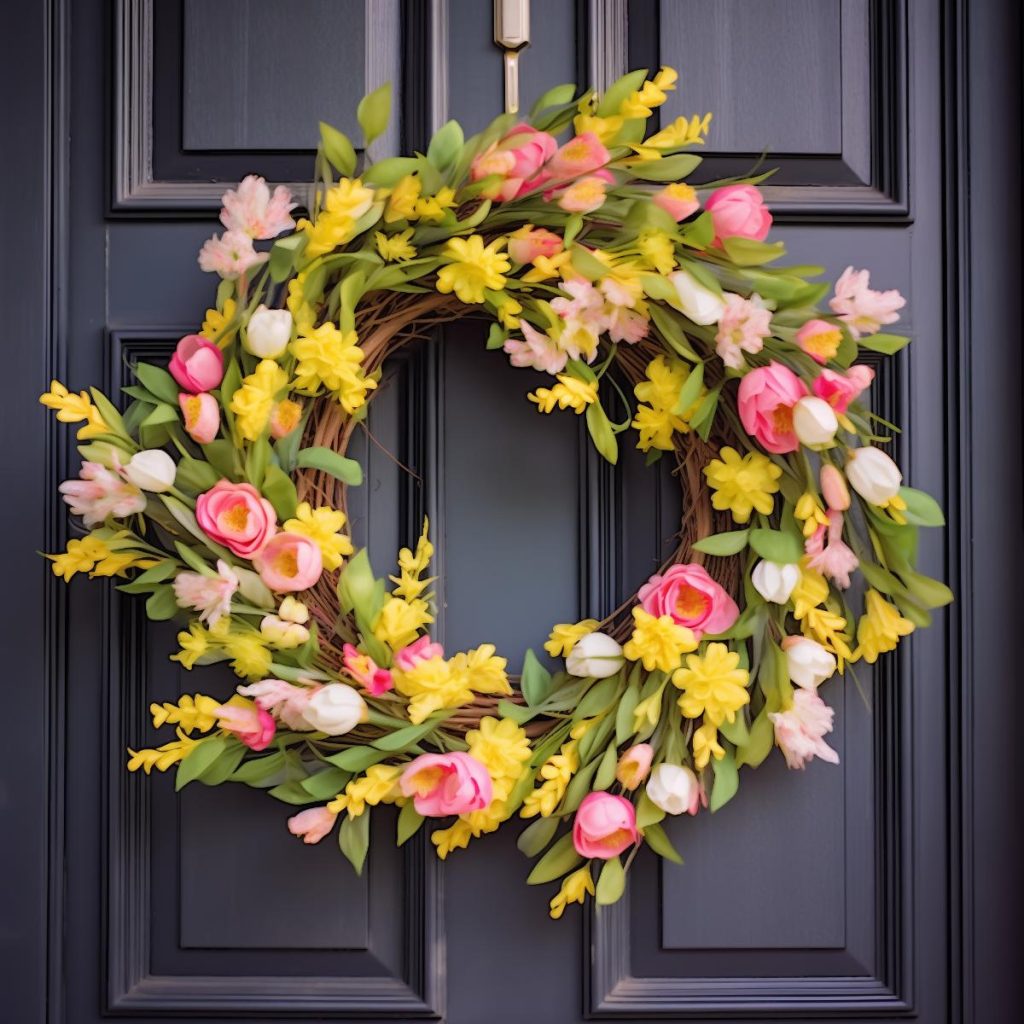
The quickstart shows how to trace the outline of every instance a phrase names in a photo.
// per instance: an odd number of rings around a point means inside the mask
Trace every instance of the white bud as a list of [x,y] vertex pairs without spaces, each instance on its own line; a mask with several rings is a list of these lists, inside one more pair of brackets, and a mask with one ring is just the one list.
[[847,478],[853,487],[867,502],[877,505],[884,505],[899,492],[902,481],[902,475],[896,463],[882,450],[869,446],[856,449],[850,452],[845,468]]
[[722,298],[702,285],[688,271],[680,270],[668,276],[668,280],[672,283],[677,292],[681,311],[696,324],[706,326],[718,322],[723,314],[725,307]]
[[624,659],[621,645],[610,636],[599,632],[592,632],[580,639],[572,649],[566,659],[566,670],[571,675],[579,677],[605,678],[616,674],[624,663]]
[[281,649],[287,650],[299,647],[308,641],[310,634],[308,629],[300,623],[292,622],[275,615],[268,615],[263,617],[260,624],[260,631],[263,637]]
[[833,441],[839,425],[834,409],[829,403],[819,397],[806,397],[799,400],[793,408],[793,428],[801,443],[807,446],[819,446],[828,444]]
[[655,767],[646,785],[646,793],[651,802],[668,814],[677,815],[685,812],[696,815],[700,802],[700,785],[694,772],[687,767],[666,762]]
[[244,348],[253,355],[262,358],[276,359],[284,354],[291,336],[292,324],[292,315],[287,309],[271,310],[261,304],[252,314],[248,323],[244,337]]
[[333,736],[342,735],[350,731],[367,718],[367,707],[362,697],[353,687],[342,683],[330,683],[317,690],[312,696],[302,713],[303,717],[313,729]]
[[779,564],[762,559],[752,571],[752,583],[757,592],[768,602],[784,605],[789,599],[800,578],[800,567],[795,564]]
[[164,451],[155,449],[141,451],[133,455],[122,471],[128,481],[143,490],[158,493],[166,492],[173,486],[176,476],[176,465],[173,459]]
[[783,641],[782,646],[785,653],[789,678],[796,685],[804,689],[813,690],[835,674],[837,666],[835,657],[820,644],[812,639],[790,636]]

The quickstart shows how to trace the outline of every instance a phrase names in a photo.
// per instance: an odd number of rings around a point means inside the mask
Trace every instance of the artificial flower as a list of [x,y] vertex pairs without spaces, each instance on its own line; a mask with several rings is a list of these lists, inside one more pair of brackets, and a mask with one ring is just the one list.
[[858,568],[859,560],[852,550],[842,539],[844,517],[842,512],[830,508],[827,514],[829,522],[827,527],[821,525],[805,543],[808,566],[834,581],[839,588],[848,589],[851,583],[850,574]]
[[694,564],[675,564],[660,574],[655,574],[639,589],[637,597],[643,609],[654,617],[668,616],[677,624],[688,628],[698,643],[706,632],[714,634],[725,632],[734,624],[739,614],[739,609],[728,593],[712,578],[702,566]]
[[134,454],[121,471],[129,483],[142,490],[154,493],[165,493],[173,487],[177,473],[176,464],[168,453],[160,449],[147,449]]
[[261,708],[276,715],[283,725],[292,731],[310,731],[313,727],[305,716],[310,701],[320,687],[309,685],[297,685],[274,678],[268,678],[248,685],[238,687],[238,693],[254,699]]
[[272,359],[262,359],[256,366],[253,372],[242,379],[241,385],[233,394],[230,403],[230,410],[234,414],[239,434],[248,441],[258,441],[265,430],[274,408],[277,396],[288,385],[288,373]]
[[309,502],[301,502],[296,506],[295,516],[284,523],[282,529],[288,532],[305,536],[312,540],[320,549],[324,569],[332,571],[340,567],[344,558],[352,554],[354,549],[349,537],[341,531],[346,522],[345,513],[326,506],[321,506],[314,509]]
[[835,674],[837,663],[835,656],[815,641],[804,637],[788,636],[782,642],[781,646],[785,655],[789,679],[797,686],[806,689],[815,689]]
[[724,722],[734,722],[738,710],[749,703],[750,695],[746,688],[749,678],[748,672],[740,666],[740,656],[722,643],[709,643],[703,654],[689,654],[685,660],[685,667],[678,669],[672,676],[673,685],[682,691],[678,703],[683,715],[688,718],[703,717],[718,727]]
[[564,370],[569,357],[568,353],[560,347],[558,340],[545,333],[541,332],[524,320],[519,324],[524,339],[507,338],[502,349],[510,356],[509,362],[515,367],[536,369],[554,376]]
[[802,325],[795,334],[795,342],[806,353],[822,365],[835,358],[842,340],[842,333],[840,329],[829,322],[819,319],[811,319]]
[[455,293],[461,302],[469,304],[483,303],[485,299],[484,289],[501,290],[506,282],[505,274],[510,270],[511,264],[506,254],[501,251],[505,241],[501,236],[485,245],[482,235],[475,234],[465,238],[458,237],[449,239],[441,254],[448,262],[438,271],[437,290],[444,294]]
[[251,269],[267,261],[269,254],[256,251],[249,235],[239,231],[227,231],[222,235],[214,235],[203,244],[198,259],[200,267],[204,272],[214,272],[226,280],[234,280],[244,275]]
[[675,289],[677,294],[676,306],[695,324],[707,326],[718,322],[725,310],[725,304],[722,297],[702,284],[688,270],[679,270],[666,277]]
[[178,606],[200,612],[200,620],[211,626],[230,614],[231,598],[238,589],[239,581],[237,574],[223,559],[218,559],[216,575],[191,572],[178,572],[173,581],[173,589]]
[[399,222],[415,220],[417,216],[416,211],[416,206],[420,196],[422,185],[421,179],[415,175],[406,175],[397,182],[388,195],[384,213],[384,221],[388,224]]
[[440,223],[444,218],[447,211],[456,206],[456,193],[450,186],[444,186],[435,195],[419,198],[415,203],[415,214],[418,219],[426,222]]
[[191,439],[199,444],[207,444],[216,438],[220,428],[220,406],[216,398],[210,393],[191,394],[187,392],[181,392],[178,397],[179,406],[182,414],[185,429]]
[[648,743],[638,743],[629,748],[619,759],[616,770],[616,779],[626,790],[631,792],[639,786],[647,776],[654,756],[654,748]]
[[59,422],[68,423],[83,422],[83,426],[78,429],[77,438],[84,441],[100,435],[113,433],[112,429],[104,420],[86,391],[78,393],[69,392],[65,386],[55,379],[50,382],[50,390],[40,396],[39,401],[45,407],[56,410],[56,417]]
[[306,234],[308,240],[303,255],[311,259],[323,255],[348,242],[355,236],[360,219],[370,212],[374,201],[373,190],[363,185],[360,179],[343,178],[328,190],[323,197],[323,205],[314,222],[304,219],[298,221],[297,228]]
[[341,682],[333,682],[320,687],[311,695],[301,715],[313,729],[331,736],[345,735],[367,719],[368,709],[362,697],[353,687]]
[[359,650],[352,643],[345,643],[343,649],[343,662],[346,672],[368,693],[373,696],[377,696],[390,690],[394,687],[393,677],[390,671],[377,665],[373,658]]
[[410,762],[401,774],[400,785],[403,795],[412,797],[416,812],[426,817],[443,817],[463,814],[486,807],[492,800],[492,781],[485,767],[468,753],[455,751],[447,754],[422,754]]
[[765,601],[782,605],[787,603],[800,578],[800,567],[795,564],[780,564],[767,560],[760,560],[751,573],[751,582],[757,592]]
[[545,228],[536,228],[527,223],[508,236],[507,251],[514,262],[520,264],[532,263],[539,256],[549,257],[561,252],[563,248],[563,237]]
[[844,476],[837,467],[829,463],[824,463],[821,468],[819,478],[822,495],[830,508],[839,511],[845,511],[849,508],[851,503],[850,494]]
[[414,232],[414,228],[410,228],[389,236],[381,232],[375,232],[375,246],[378,253],[386,262],[404,262],[415,258],[417,254],[416,248],[411,244],[410,240]]
[[548,639],[544,644],[545,651],[552,657],[567,657],[580,639],[596,630],[599,624],[596,619],[586,619],[574,624],[558,624],[553,627]]
[[220,309],[208,307],[199,333],[210,341],[223,345],[230,339],[236,328],[234,321],[237,310],[237,302],[232,298],[227,298]]
[[839,424],[836,414],[829,403],[818,397],[808,396],[797,401],[792,410],[792,422],[793,430],[801,444],[810,447],[829,446],[834,440]]
[[668,672],[678,667],[685,652],[696,650],[697,642],[692,631],[688,628],[677,623],[670,614],[652,615],[639,605],[633,608],[634,629],[629,641],[624,645],[623,652],[627,659],[641,662],[648,672],[658,670]]
[[306,535],[283,531],[271,537],[252,557],[252,561],[263,582],[269,589],[279,592],[298,592],[312,587],[320,577],[323,570],[323,561],[320,548],[315,541]]
[[395,650],[409,645],[417,638],[421,629],[433,621],[427,602],[417,598],[406,600],[399,597],[392,597],[386,601],[382,608],[377,622],[374,628],[374,636]]
[[301,404],[290,399],[282,399],[274,404],[270,417],[270,432],[272,437],[276,439],[282,439],[292,432],[298,426],[303,414],[303,408]]
[[296,206],[288,189],[282,185],[276,186],[272,194],[264,179],[255,175],[248,175],[242,180],[237,189],[226,191],[222,198],[223,205],[220,215],[221,222],[228,231],[241,232],[255,239],[270,239],[296,226],[289,212]]
[[693,732],[692,746],[695,768],[701,772],[710,762],[712,757],[716,760],[722,760],[725,756],[726,752],[718,740],[718,731],[714,722],[706,721]]
[[574,738],[561,746],[559,752],[550,756],[541,766],[538,773],[543,782],[528,794],[523,804],[520,816],[527,818],[536,816],[549,817],[555,813],[575,772],[579,769],[578,742]]
[[769,452],[782,455],[799,449],[799,440],[793,428],[793,406],[808,393],[806,386],[800,378],[781,363],[772,361],[768,365],[751,370],[741,379],[737,399],[739,416],[745,430]]
[[675,815],[686,813],[693,815],[697,813],[700,803],[701,788],[695,773],[687,766],[664,762],[655,767],[645,788],[645,792],[653,804],[668,814]]
[[539,413],[551,413],[556,405],[561,409],[571,409],[578,415],[584,412],[586,407],[597,400],[597,385],[566,374],[558,374],[557,379],[558,383],[552,388],[539,388],[527,395],[529,400],[537,405]]
[[180,339],[170,360],[168,370],[182,389],[192,393],[206,392],[218,387],[224,375],[224,355],[220,348],[201,335],[186,335]]
[[670,452],[674,446],[673,433],[687,433],[690,429],[690,422],[707,390],[702,388],[691,407],[680,413],[675,412],[679,393],[692,371],[687,363],[672,355],[660,354],[648,363],[645,373],[647,379],[634,385],[634,394],[641,403],[631,424],[638,433],[637,447],[644,452],[653,448]]
[[717,353],[727,367],[738,369],[744,366],[744,353],[756,354],[762,350],[765,337],[770,334],[771,311],[765,307],[762,298],[756,293],[748,299],[732,293],[724,293],[724,310],[718,321],[718,330],[716,334]]
[[475,182],[494,177],[497,182],[482,193],[488,198],[501,201],[510,200],[542,183],[549,175],[541,176],[541,170],[556,152],[558,145],[553,136],[522,123],[515,126],[498,141],[473,159],[470,169],[470,179]]
[[558,191],[557,196],[557,203],[560,208],[571,213],[584,214],[593,212],[601,207],[605,203],[607,183],[605,179],[596,175],[589,175],[576,180],[566,188]]
[[855,339],[878,332],[882,326],[896,322],[899,318],[898,312],[905,304],[905,300],[897,289],[883,292],[872,290],[869,286],[870,276],[868,270],[856,270],[851,266],[845,270],[836,283],[834,297],[830,301],[830,308],[843,321]]
[[825,704],[815,690],[798,689],[793,692],[791,706],[784,711],[769,713],[768,717],[774,726],[776,742],[784,754],[789,769],[803,769],[815,756],[830,763],[839,764],[839,756],[825,741],[823,737],[833,729],[834,711]]
[[278,359],[286,352],[293,325],[293,318],[289,309],[269,309],[261,303],[252,313],[247,324],[242,346],[251,354],[261,359]]
[[308,808],[289,818],[287,824],[290,834],[302,838],[305,844],[316,844],[332,831],[338,815],[324,806],[312,808]]
[[376,387],[376,381],[365,376],[362,370],[363,351],[357,345],[358,338],[355,331],[342,332],[335,324],[328,322],[316,327],[300,327],[298,338],[291,343],[291,350],[297,361],[295,369],[295,388],[306,395],[316,395],[322,387],[337,394],[343,408],[350,414],[363,405],[368,391]]
[[682,182],[668,184],[653,195],[652,200],[654,204],[664,210],[677,222],[684,220],[701,207],[694,187]]
[[581,638],[573,647],[566,659],[566,670],[570,675],[579,677],[606,678],[616,674],[624,663],[621,645],[611,637],[601,632],[592,632]]
[[603,167],[610,159],[610,153],[593,133],[585,133],[574,137],[561,146],[546,165],[544,169],[550,180],[561,181],[581,178]]
[[[221,641],[226,652],[231,659],[231,669],[239,676],[253,681],[267,677],[272,663],[272,656],[266,645],[266,641],[260,633],[253,631],[228,632]],[[222,622],[217,625],[222,626],[226,624]]]
[[902,474],[897,465],[887,453],[875,447],[867,446],[849,451],[845,467],[846,477],[853,488],[866,501],[873,505],[884,506],[893,498],[898,495],[902,480]]
[[574,817],[572,833],[574,847],[582,857],[607,860],[617,856],[639,840],[634,807],[629,801],[622,797],[603,792],[590,792],[581,802]]
[[759,190],[754,186],[746,184],[726,185],[714,190],[705,201],[705,208],[711,215],[714,227],[714,245],[721,246],[727,239],[735,237],[761,241],[767,236],[772,223],[772,217]]
[[568,904],[573,903],[584,903],[587,895],[594,895],[595,888],[589,865],[585,865],[570,874],[563,880],[559,891],[550,901],[550,917],[556,920],[561,918]]
[[108,518],[126,518],[145,509],[147,500],[139,487],[123,479],[114,472],[95,462],[85,461],[80,468],[78,480],[65,481],[60,485],[59,490],[72,513],[82,517],[85,525],[90,527],[100,524]]
[[770,515],[774,507],[774,494],[778,492],[782,469],[761,453],[751,453],[741,456],[733,447],[725,446],[719,452],[719,458],[710,461],[703,471],[708,482],[713,491],[712,506],[719,511],[730,511],[735,521],[740,524],[748,523],[753,510],[763,515]]
[[859,364],[851,367],[845,373],[824,369],[813,382],[812,389],[815,395],[829,403],[839,415],[845,414],[850,404],[858,398],[870,385],[874,378],[874,370],[869,367]]
[[254,702],[241,696],[233,696],[227,703],[220,706],[218,713],[218,727],[232,733],[246,746],[255,751],[262,751],[270,745],[276,732],[276,724],[270,714]]
[[441,644],[432,642],[429,636],[423,636],[412,643],[396,651],[393,659],[393,663],[396,669],[405,672],[411,671],[418,663],[436,658],[444,658],[444,650]]
[[858,623],[857,634],[858,645],[854,657],[863,659],[872,664],[877,660],[879,654],[895,650],[900,638],[911,634],[915,627],[911,621],[901,616],[897,608],[885,599],[877,590],[869,589],[865,599],[865,613]]
[[375,764],[369,767],[363,776],[351,780],[345,788],[344,792],[326,805],[327,809],[335,813],[347,811],[350,818],[360,817],[365,811],[367,806],[376,806],[382,803],[394,803],[401,797],[398,783],[402,768],[398,765]]

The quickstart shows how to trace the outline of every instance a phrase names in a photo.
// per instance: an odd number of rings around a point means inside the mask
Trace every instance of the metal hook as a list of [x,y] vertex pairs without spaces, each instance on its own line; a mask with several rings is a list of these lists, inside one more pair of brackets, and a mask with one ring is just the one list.
[[520,52],[528,46],[530,41],[530,27],[529,23],[530,7],[529,0],[494,0],[494,43],[503,49],[505,109],[506,113],[514,113],[519,111],[519,78],[518,61]]

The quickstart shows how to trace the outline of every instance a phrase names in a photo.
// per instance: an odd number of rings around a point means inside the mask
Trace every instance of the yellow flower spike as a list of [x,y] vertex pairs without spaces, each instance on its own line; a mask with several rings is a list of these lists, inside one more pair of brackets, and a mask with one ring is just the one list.
[[804,559],[801,563],[801,576],[791,595],[794,608],[794,617],[800,622],[802,634],[819,642],[838,658],[838,670],[842,671],[844,662],[857,660],[849,646],[846,634],[847,622],[843,616],[824,607],[829,595],[829,584],[825,577],[818,571],[809,567]]
[[127,763],[127,769],[132,772],[142,769],[148,776],[154,768],[158,771],[162,772],[183,760],[191,751],[199,741],[191,739],[178,730],[178,739],[156,748],[136,750],[128,749],[129,759]]
[[588,864],[567,876],[563,881],[559,891],[550,902],[550,917],[557,920],[562,916],[567,905],[571,903],[584,903],[587,895],[593,896],[595,892],[595,887]]
[[50,386],[50,390],[40,396],[39,402],[48,408],[56,410],[58,422],[69,423],[85,422],[77,433],[78,440],[87,440],[100,435],[112,433],[111,428],[106,424],[98,410],[93,404],[89,394],[84,390],[77,394],[71,392],[57,380],[52,380]]
[[567,657],[578,642],[584,636],[596,630],[599,624],[597,620],[591,619],[586,619],[574,624],[557,624],[552,629],[548,640],[544,644],[544,648],[551,657]]
[[652,83],[659,89],[666,92],[674,90],[679,77],[678,72],[672,67],[666,65],[661,67],[659,71],[655,76]]
[[587,407],[597,400],[597,385],[565,374],[559,374],[557,378],[558,382],[553,388],[539,388],[527,395],[528,399],[536,404],[540,412],[550,414],[556,406],[562,410],[570,408],[578,415],[584,412]]
[[538,816],[549,817],[553,814],[563,798],[568,785],[579,766],[578,741],[574,739],[562,745],[558,754],[553,755],[539,768],[539,775],[545,781],[527,795],[520,813],[523,819]]
[[495,646],[491,644],[483,644],[472,650],[454,655],[449,662],[453,674],[464,678],[466,687],[477,693],[506,696],[511,694],[512,690],[506,673],[507,659],[497,656]]
[[811,537],[820,526],[828,526],[829,522],[827,514],[816,494],[806,491],[798,500],[794,509],[794,516],[803,523],[802,531],[805,537]]
[[288,374],[273,359],[261,359],[253,373],[243,378],[241,387],[235,391],[229,406],[236,419],[236,425],[241,436],[248,441],[257,441],[267,426],[278,394],[286,388],[288,383]]
[[645,452],[653,448],[670,452],[674,448],[673,432],[685,433],[690,431],[690,421],[708,390],[702,387],[692,406],[681,415],[677,415],[674,410],[681,388],[689,377],[691,370],[688,364],[674,356],[662,354],[650,361],[645,372],[647,379],[635,385],[634,394],[642,404],[638,405],[635,417],[631,425],[638,433],[637,448]]
[[468,822],[460,818],[456,820],[453,825],[446,829],[433,831],[430,839],[436,848],[437,856],[444,861],[453,850],[466,848],[473,835],[471,827]]
[[237,310],[237,302],[232,298],[228,298],[224,303],[223,311],[212,308],[207,309],[206,314],[199,333],[223,348],[235,333],[236,328],[229,328]]
[[359,219],[370,210],[375,198],[373,190],[363,186],[360,179],[343,178],[323,195],[323,206],[314,224],[305,218],[297,221],[297,229],[303,231],[308,239],[303,256],[311,259],[323,255],[348,242],[354,237]]
[[357,344],[357,335],[355,331],[342,332],[334,323],[326,323],[316,327],[300,328],[299,336],[291,345],[291,350],[297,361],[294,385],[297,390],[308,395],[316,395],[322,387],[337,394],[345,411],[350,414],[364,404],[366,393],[377,386],[376,381],[364,376],[361,364],[364,354]]
[[652,728],[658,724],[661,716],[663,694],[668,682],[666,679],[651,696],[639,702],[634,710],[634,722],[633,729],[634,733],[638,733],[646,727]]
[[182,631],[177,634],[177,640],[181,650],[175,654],[170,656],[170,660],[179,662],[187,670],[191,670],[198,659],[208,652],[210,646],[209,639],[210,633],[194,620],[187,631]]
[[685,660],[685,667],[677,670],[672,677],[672,684],[683,692],[678,701],[681,712],[687,718],[694,719],[702,716],[716,727],[725,722],[733,722],[739,709],[749,703],[750,695],[746,688],[750,673],[739,667],[740,656],[722,643],[709,643],[703,655],[691,654]]
[[678,624],[668,615],[655,617],[637,605],[633,610],[634,628],[631,638],[624,646],[623,655],[631,661],[641,661],[647,671],[658,670],[668,672],[679,667],[683,653],[695,650],[697,646],[692,630]]
[[288,282],[286,306],[292,314],[296,328],[300,333],[314,325],[315,315],[313,308],[304,298],[304,291],[308,273],[304,271],[298,274]]
[[506,281],[505,275],[511,268],[509,257],[501,251],[507,241],[500,236],[485,246],[483,236],[475,234],[465,238],[451,238],[442,251],[442,256],[449,262],[439,270],[436,288],[445,295],[454,292],[461,301],[468,304],[476,304],[485,302],[484,289],[496,291],[504,288]]
[[518,314],[522,312],[523,307],[518,301],[506,293],[501,293],[501,297],[496,307],[496,314],[501,325],[509,330],[517,328],[521,323]]
[[423,221],[438,223],[444,219],[446,211],[455,206],[455,191],[446,185],[435,196],[420,198],[415,205],[415,216]]
[[306,536],[315,542],[321,551],[324,569],[333,570],[340,568],[344,558],[352,554],[354,549],[349,537],[340,532],[346,523],[346,513],[324,506],[313,509],[309,502],[302,502],[297,506],[295,517],[286,521],[283,527],[285,531]]
[[746,524],[750,519],[751,513],[755,510],[764,515],[770,515],[774,506],[774,495],[779,489],[778,481],[782,474],[782,469],[761,453],[749,453],[741,457],[737,451],[730,447],[723,447],[719,453],[720,458],[712,461],[703,469],[706,479],[713,490],[712,505],[717,511],[729,510],[737,524]]
[[374,636],[396,651],[414,641],[423,627],[434,621],[426,602],[418,598],[407,601],[393,596],[385,602],[374,630]]
[[668,126],[639,144],[630,145],[639,158],[647,160],[661,158],[661,150],[679,148],[690,145],[703,145],[709,132],[713,114],[709,112],[702,117],[695,114],[691,118],[679,117]]
[[552,256],[539,255],[532,262],[532,269],[522,276],[521,280],[525,283],[539,283],[557,277],[569,278],[575,273],[571,265],[571,254],[567,249]]
[[420,194],[422,186],[420,179],[414,175],[405,175],[394,187],[388,195],[384,213],[384,221],[389,224],[404,220],[411,221],[417,218],[416,207]]
[[695,767],[698,771],[704,769],[708,764],[712,756],[717,760],[722,760],[726,752],[718,741],[717,727],[712,722],[706,722],[694,732],[692,743]]
[[381,258],[388,262],[403,262],[415,258],[418,250],[409,242],[415,229],[409,228],[401,232],[390,236],[380,232],[375,233],[375,247]]
[[266,644],[266,640],[258,633],[253,631],[242,633],[230,633],[223,639],[223,645],[231,659],[231,669],[240,677],[253,681],[265,678],[269,673],[272,660],[272,655]]
[[402,766],[377,764],[369,767],[364,775],[350,781],[344,791],[326,805],[327,810],[337,813],[347,811],[351,818],[356,818],[363,814],[367,806],[376,806],[382,803],[393,803],[400,795],[398,783],[402,770]]
[[53,562],[52,569],[54,575],[62,577],[67,583],[78,573],[87,573],[92,571],[97,563],[110,556],[111,551],[106,542],[90,534],[83,538],[69,540],[65,553],[53,555],[49,554],[44,556]]
[[185,734],[190,735],[193,731],[208,732],[216,723],[221,705],[211,697],[198,693],[193,696],[186,694],[181,696],[176,704],[165,702],[161,704],[152,703],[149,708],[154,727],[158,728],[166,724],[176,724]]
[[876,590],[870,588],[865,599],[866,612],[859,622],[857,632],[858,645],[854,658],[863,657],[865,661],[873,664],[880,654],[894,650],[897,646],[900,638],[908,635],[914,631],[915,627],[911,621],[901,616],[896,606],[889,602]]

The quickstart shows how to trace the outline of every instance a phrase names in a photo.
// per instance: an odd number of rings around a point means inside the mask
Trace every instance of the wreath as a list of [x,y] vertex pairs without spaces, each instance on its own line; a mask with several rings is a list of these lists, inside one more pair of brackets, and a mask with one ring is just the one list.
[[[760,765],[777,745],[791,768],[839,757],[826,741],[834,718],[818,687],[859,660],[872,663],[952,598],[948,588],[914,570],[918,527],[944,523],[934,500],[907,486],[884,447],[894,428],[860,402],[874,375],[861,352],[895,354],[909,339],[884,332],[905,302],[898,292],[872,290],[867,270],[846,269],[830,293],[818,267],[783,267],[756,177],[689,185],[712,115],[682,117],[648,135],[648,121],[676,84],[675,71],[630,72],[600,96],[565,84],[545,93],[524,122],[505,114],[468,141],[454,120],[436,132],[425,154],[367,162],[340,131],[321,123],[315,184],[300,220],[291,193],[251,175],[223,196],[222,232],[203,244],[199,265],[222,279],[199,332],[180,339],[167,367],[138,362],[123,413],[96,388],[74,394],[55,381],[40,401],[77,429],[82,469],[59,490],[87,530],[50,559],[56,576],[119,577],[155,621],[189,616],[173,658],[185,668],[225,661],[244,682],[227,702],[197,692],[151,707],[154,726],[175,730],[168,743],[129,751],[128,770],[176,770],[176,784],[242,782],[299,808],[287,827],[309,844],[336,830],[341,850],[359,872],[367,854],[371,808],[396,804],[399,845],[431,819],[445,820],[430,836],[440,858],[516,817],[529,820],[517,843],[535,861],[528,883],[562,882],[549,905],[556,919],[570,902],[614,903],[641,844],[671,861],[680,859],[661,823],[665,816],[719,809],[737,793],[739,767]],[[615,464],[620,442],[669,462],[685,497],[675,554],[608,619],[554,625],[541,657],[528,651],[518,678],[491,644],[452,654],[433,641],[429,524],[384,579],[347,535],[346,488],[362,483],[361,465],[345,454],[377,391],[386,358],[441,323],[483,311],[492,318],[486,346],[551,378],[526,396],[542,415],[560,409],[583,417],[597,452]],[[358,105],[366,152],[390,118],[390,87],[379,88]],[[867,587],[855,608],[847,595],[858,571]]]

